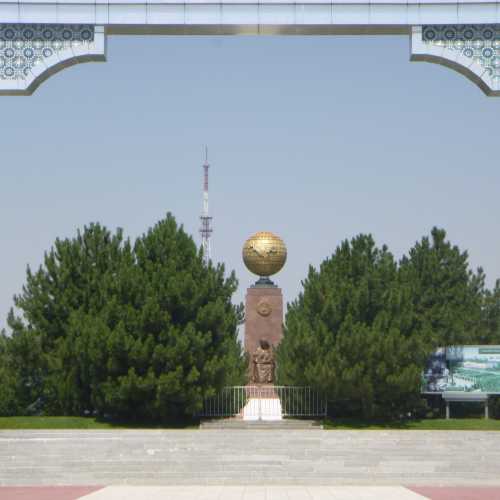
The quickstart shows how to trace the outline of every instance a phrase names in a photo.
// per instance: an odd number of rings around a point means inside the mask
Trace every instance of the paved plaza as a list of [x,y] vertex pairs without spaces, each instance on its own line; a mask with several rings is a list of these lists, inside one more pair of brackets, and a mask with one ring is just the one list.
[[108,487],[11,487],[0,488],[0,499],[5,500],[152,500],[312,500],[422,500],[426,499],[437,500],[477,500],[500,499],[500,488],[488,487],[471,487],[467,488],[439,487],[367,486],[256,486],[172,486],[168,487],[110,486]]
[[[188,499],[322,499],[416,499],[420,498],[445,499],[500,499],[500,433],[476,431],[338,431],[314,430],[156,430],[78,431],[0,431],[0,500],[67,500],[81,498],[92,500],[122,500]],[[70,487],[57,489],[55,485]]]

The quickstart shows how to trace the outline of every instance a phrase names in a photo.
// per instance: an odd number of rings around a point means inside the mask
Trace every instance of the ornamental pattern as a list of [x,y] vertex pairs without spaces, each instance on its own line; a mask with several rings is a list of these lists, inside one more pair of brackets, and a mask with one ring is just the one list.
[[471,59],[484,68],[486,73],[491,77],[493,82],[497,88],[500,88],[500,25],[431,25],[422,27],[422,41],[427,44],[431,44],[439,46],[443,46],[453,51],[458,51],[464,56]]
[[94,25],[62,25],[8,24],[0,24],[0,80],[13,80],[18,79],[23,80],[27,77],[34,66],[53,55],[76,46],[89,45],[94,42]]

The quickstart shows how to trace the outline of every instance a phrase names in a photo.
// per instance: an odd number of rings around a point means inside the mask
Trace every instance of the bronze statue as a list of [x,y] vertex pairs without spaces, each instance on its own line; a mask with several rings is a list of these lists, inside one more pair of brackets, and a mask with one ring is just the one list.
[[275,369],[274,354],[270,344],[267,340],[263,339],[259,341],[260,344],[252,356],[252,382],[258,384],[272,384],[274,380],[274,373]]

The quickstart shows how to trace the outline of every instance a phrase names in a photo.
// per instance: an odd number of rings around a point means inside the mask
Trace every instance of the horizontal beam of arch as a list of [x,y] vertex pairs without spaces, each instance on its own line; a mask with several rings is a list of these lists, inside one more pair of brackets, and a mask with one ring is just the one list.
[[247,0],[190,0],[183,2],[176,0],[155,0],[144,2],[132,0],[0,0],[0,23],[83,24],[103,25],[112,28],[114,33],[127,32],[133,27],[140,27],[145,33],[150,26],[152,31],[177,27],[185,28],[189,33],[202,34],[208,29],[229,26],[250,28],[257,32],[268,27],[298,27],[303,31],[310,30],[313,35],[317,29],[354,27],[357,31],[384,28],[388,31],[428,24],[489,24],[500,23],[500,2],[480,2],[476,0],[456,1],[436,0],[423,3],[411,0],[381,0],[366,2],[355,0],[301,0],[297,2],[282,0],[251,1]]
[[[411,0],[301,0],[297,3],[286,0],[267,0],[263,1],[239,0],[188,0],[184,2],[177,0],[81,0],[0,0],[0,94],[30,94],[46,78],[60,69],[80,62],[105,60],[106,35],[132,34],[151,35],[159,34],[210,35],[257,34],[306,35],[396,35],[407,34],[411,40],[411,60],[434,62],[457,70],[478,85],[487,95],[500,96],[500,1],[462,0],[437,0],[422,2]],[[425,39],[424,29],[427,25],[447,28],[439,33],[452,37],[433,40]],[[90,27],[93,34],[92,40],[78,38],[83,25]],[[465,38],[461,35],[468,26],[474,30],[474,40]],[[44,26],[54,30],[56,38],[44,37]],[[493,38],[487,38],[483,27],[492,26]],[[11,39],[6,34],[9,26],[17,33]],[[32,39],[19,33],[37,32]],[[66,40],[61,34],[72,32]]]

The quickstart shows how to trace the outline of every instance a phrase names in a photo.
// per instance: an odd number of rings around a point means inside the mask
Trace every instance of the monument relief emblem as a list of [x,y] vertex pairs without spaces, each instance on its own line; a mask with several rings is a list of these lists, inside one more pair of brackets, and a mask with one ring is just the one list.
[[257,306],[257,311],[260,315],[264,317],[268,317],[271,313],[272,312],[272,308],[270,304],[265,300],[261,300]]

